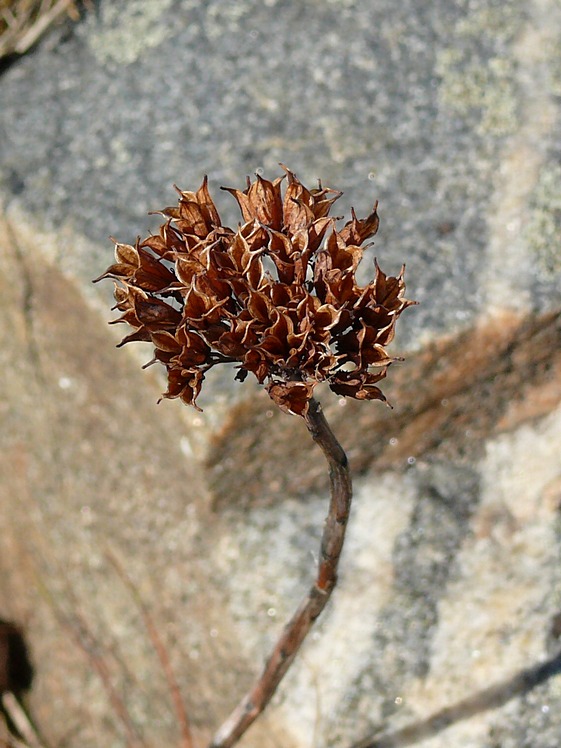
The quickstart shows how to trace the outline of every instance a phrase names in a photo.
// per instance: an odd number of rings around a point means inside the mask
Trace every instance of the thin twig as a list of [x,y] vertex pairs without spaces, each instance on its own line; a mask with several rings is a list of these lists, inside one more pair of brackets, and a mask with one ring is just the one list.
[[[146,748],[146,744],[133,722],[125,702],[113,685],[113,677],[106,653],[88,624],[79,612],[79,602],[68,578],[58,564],[56,574],[52,568],[52,561],[47,561],[40,548],[40,544],[36,537],[32,548],[21,545],[22,557],[31,559],[31,572],[35,581],[35,585],[41,596],[47,603],[59,625],[72,637],[99,677],[113,711],[120,721],[127,735],[126,742],[127,748]],[[73,613],[67,613],[57,600],[53,592],[40,574],[38,569],[50,569],[50,576],[63,578],[67,582],[63,593],[73,607]],[[29,502],[31,500],[27,484],[24,484],[25,488],[21,495]],[[32,525],[26,528],[26,533],[32,532],[31,540],[33,540],[36,529]],[[46,738],[40,737],[41,742],[46,746]]]
[[318,402],[312,399],[305,417],[306,425],[312,437],[325,454],[330,469],[331,499],[322,537],[320,558],[316,580],[294,615],[285,627],[265,665],[263,671],[248,692],[214,736],[210,748],[229,748],[235,744],[265,708],[294,659],[301,645],[315,621],[323,610],[336,584],[338,563],[343,545],[346,527],[351,507],[352,487],[346,454],[329,427]]
[[190,722],[177,680],[170,660],[169,653],[160,636],[147,607],[133,581],[112,552],[107,549],[106,556],[117,572],[121,580],[129,590],[141,614],[147,632],[160,663],[167,683],[175,712],[181,732],[181,739],[180,748],[194,748],[190,726]]
[[121,722],[127,734],[127,748],[142,748],[146,745],[133,722],[124,701],[117,691],[114,686],[110,668],[103,653],[102,649],[87,623],[76,610],[71,616],[64,613],[51,598],[53,612],[59,623],[68,631],[82,651],[87,657],[91,665],[97,673],[102,683],[113,710]]
[[481,690],[451,705],[444,707],[431,715],[394,731],[383,731],[353,744],[352,748],[401,748],[422,742],[429,742],[443,731],[455,724],[491,710],[497,710],[517,697],[527,694],[535,688],[561,673],[561,652],[557,652],[553,657],[534,666],[520,670],[511,677]]

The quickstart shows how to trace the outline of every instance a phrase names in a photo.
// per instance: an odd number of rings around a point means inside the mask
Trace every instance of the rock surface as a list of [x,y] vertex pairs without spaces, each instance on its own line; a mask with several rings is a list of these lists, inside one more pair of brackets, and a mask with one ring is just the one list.
[[[145,348],[116,350],[117,331],[106,326],[109,289],[92,289],[90,281],[111,262],[110,234],[128,242],[157,224],[144,214],[174,201],[173,182],[192,190],[208,172],[214,194],[221,184],[238,187],[256,169],[275,177],[281,160],[309,184],[317,177],[346,193],[338,206],[364,213],[378,197],[382,222],[374,250],[383,268],[393,273],[406,260],[409,295],[422,303],[407,315],[393,350],[407,359],[390,371],[386,390],[395,410],[373,403],[339,402],[325,393],[326,411],[354,466],[356,497],[337,591],[267,713],[240,742],[248,748],[300,747],[557,748],[561,722],[560,564],[561,447],[561,76],[561,8],[555,0],[401,2],[336,0],[326,2],[130,1],[123,6],[103,0],[76,25],[62,27],[2,74],[0,84],[0,357],[4,385],[0,393],[0,616],[25,628],[36,673],[28,704],[49,746],[181,745],[180,722],[157,653],[154,629],[169,653],[201,747],[246,688],[312,578],[326,504],[327,470],[300,420],[283,415],[255,385],[231,383],[229,371],[208,380],[200,414],[172,402],[155,405],[163,384],[158,372],[138,367],[151,356]],[[217,198],[231,222],[237,217],[226,195]]]

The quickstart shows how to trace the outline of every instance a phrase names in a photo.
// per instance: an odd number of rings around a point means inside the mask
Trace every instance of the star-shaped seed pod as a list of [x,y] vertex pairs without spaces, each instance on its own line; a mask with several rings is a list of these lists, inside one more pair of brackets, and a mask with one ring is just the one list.
[[236,363],[239,381],[252,373],[281,409],[305,417],[317,383],[326,382],[334,393],[363,400],[385,399],[378,385],[393,360],[384,349],[394,336],[395,323],[403,310],[413,303],[404,298],[403,268],[397,277],[386,276],[376,262],[374,279],[364,288],[357,283],[356,272],[364,251],[364,242],[378,231],[377,207],[363,220],[354,215],[339,231],[329,212],[341,193],[326,188],[308,189],[285,167],[285,176],[271,182],[259,176],[242,191],[225,187],[237,200],[243,218],[236,230],[223,226],[205,179],[197,192],[179,191],[178,205],[160,211],[165,220],[158,233],[136,242],[134,246],[115,242],[115,262],[99,277],[115,279],[116,308],[122,313],[114,322],[125,322],[134,329],[122,342],[147,341],[154,345],[154,360],[166,366],[168,382],[165,398],[179,398],[194,408],[207,371],[219,363]]

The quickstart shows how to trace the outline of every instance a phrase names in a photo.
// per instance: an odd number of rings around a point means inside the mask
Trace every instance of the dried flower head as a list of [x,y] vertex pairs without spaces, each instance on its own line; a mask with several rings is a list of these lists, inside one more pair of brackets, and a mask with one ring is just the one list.
[[393,338],[396,319],[411,302],[404,298],[403,268],[398,277],[387,277],[375,263],[375,279],[363,288],[356,283],[356,271],[364,251],[363,243],[378,230],[377,208],[362,221],[354,215],[339,231],[329,211],[341,193],[323,187],[309,190],[285,167],[287,184],[283,195],[281,177],[272,182],[257,176],[244,191],[226,189],[236,198],[244,220],[235,231],[222,224],[205,179],[197,192],[179,191],[179,203],[160,212],[166,219],[158,235],[152,235],[133,246],[116,242],[116,262],[99,278],[115,278],[116,307],[122,314],[115,322],[126,322],[135,330],[121,341],[151,341],[156,351],[152,362],[160,361],[167,369],[168,388],[163,397],[180,399],[194,406],[207,370],[220,363],[236,362],[240,381],[251,371],[282,410],[305,416],[316,384],[325,381],[336,394],[366,400],[385,398],[377,386],[392,361],[384,348]]

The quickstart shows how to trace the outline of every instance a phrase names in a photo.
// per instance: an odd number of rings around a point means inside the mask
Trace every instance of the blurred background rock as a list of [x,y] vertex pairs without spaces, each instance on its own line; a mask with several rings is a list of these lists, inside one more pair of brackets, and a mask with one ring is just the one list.
[[[393,412],[376,403],[341,403],[326,393],[324,402],[355,469],[356,498],[338,591],[268,712],[242,741],[242,746],[376,746],[556,748],[561,727],[558,616],[561,609],[559,509],[561,498],[561,325],[559,318],[561,279],[561,7],[556,0],[414,0],[212,1],[102,0],[96,3],[0,3],[0,420],[0,616],[25,628],[36,675],[28,703],[49,746],[125,746],[131,739],[94,666],[100,652],[136,732],[150,745],[179,745],[179,729],[166,683],[138,607],[109,555],[116,556],[147,605],[171,656],[200,745],[236,703],[312,577],[326,502],[326,471],[300,420],[276,412],[266,394],[226,370],[205,383],[200,414],[172,402],[155,405],[164,384],[159,372],[138,367],[151,356],[143,345],[115,352],[120,330],[107,327],[110,290],[89,283],[112,261],[110,235],[131,242],[159,224],[146,214],[176,201],[172,184],[196,190],[205,173],[225,219],[238,221],[233,202],[218,185],[241,187],[247,174],[277,175],[282,160],[308,185],[317,179],[345,193],[334,212],[363,214],[380,199],[381,230],[362,264],[366,280],[375,254],[384,270],[395,273],[405,260],[409,295],[422,303],[404,318],[393,351],[407,357],[387,378]],[[15,36],[16,15],[31,12]]]

